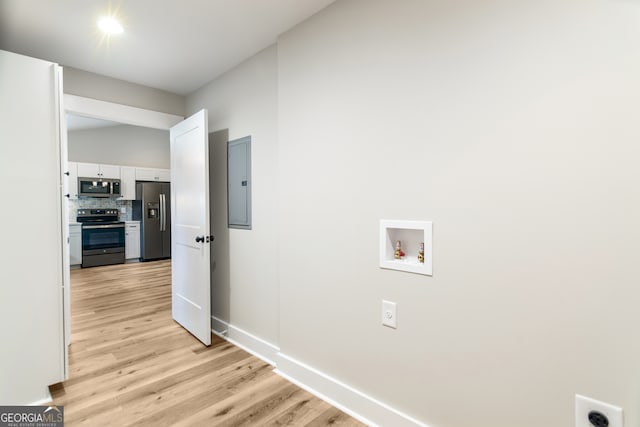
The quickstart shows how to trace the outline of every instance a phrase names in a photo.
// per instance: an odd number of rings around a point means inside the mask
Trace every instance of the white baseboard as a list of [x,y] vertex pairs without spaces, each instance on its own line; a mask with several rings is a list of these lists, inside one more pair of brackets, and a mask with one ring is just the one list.
[[211,317],[212,323],[211,321],[212,332],[217,335],[225,339],[227,338],[228,329],[229,325],[228,323],[212,315]]
[[423,423],[327,375],[299,361],[282,353],[278,353],[275,372],[304,389],[315,395],[369,426],[420,427],[429,427]]
[[47,388],[45,393],[46,393],[44,397],[41,399],[32,403],[30,403],[26,406],[42,406],[53,401],[52,397],[48,388]]
[[276,357],[279,351],[278,347],[240,328],[234,326],[212,315],[212,332],[217,335],[268,363],[275,366]]
[[424,427],[428,426],[401,412],[299,361],[282,353],[278,347],[250,333],[232,325],[212,315],[212,332],[226,340],[270,364],[276,367],[274,371],[281,376],[369,426]]

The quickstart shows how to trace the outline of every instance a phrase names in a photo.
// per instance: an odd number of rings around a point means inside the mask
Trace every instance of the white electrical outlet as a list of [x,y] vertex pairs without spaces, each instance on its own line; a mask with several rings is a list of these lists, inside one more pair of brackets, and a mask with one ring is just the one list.
[[576,427],[623,427],[623,412],[622,408],[618,407],[602,402],[583,396],[576,394],[575,401],[575,419]]
[[382,324],[389,327],[393,328],[397,328],[397,318],[396,303],[384,300],[382,302]]

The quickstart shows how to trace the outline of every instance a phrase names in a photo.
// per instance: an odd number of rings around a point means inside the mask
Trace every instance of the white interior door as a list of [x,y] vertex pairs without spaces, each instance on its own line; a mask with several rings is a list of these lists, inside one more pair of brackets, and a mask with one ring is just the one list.
[[63,314],[64,336],[64,378],[67,379],[69,375],[69,349],[71,334],[71,319],[70,292],[71,282],[70,278],[69,231],[69,214],[68,216],[70,191],[69,184],[70,175],[68,161],[68,151],[67,128],[63,97],[63,68],[57,65],[53,65],[56,79],[57,97],[59,124],[60,158],[60,165],[62,193],[61,201],[62,205],[62,213],[61,217],[62,227],[62,260],[63,282]]
[[208,110],[201,110],[170,129],[172,244],[172,315],[175,320],[206,345],[211,345],[210,286],[210,247],[208,145]]

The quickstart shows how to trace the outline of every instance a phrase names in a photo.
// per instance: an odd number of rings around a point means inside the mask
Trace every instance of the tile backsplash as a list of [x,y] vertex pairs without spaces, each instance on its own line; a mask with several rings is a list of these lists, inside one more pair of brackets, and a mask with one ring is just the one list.
[[[107,198],[82,197],[75,200],[69,200],[69,209],[68,213],[70,222],[76,222],[77,209],[118,209],[119,213],[119,220],[124,221],[130,221],[132,218],[132,201],[128,200],[118,200]],[[125,213],[121,213],[121,208],[125,208]]]

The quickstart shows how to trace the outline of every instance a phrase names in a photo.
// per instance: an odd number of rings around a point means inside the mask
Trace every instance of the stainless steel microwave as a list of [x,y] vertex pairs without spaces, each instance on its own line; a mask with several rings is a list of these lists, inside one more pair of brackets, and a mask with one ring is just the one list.
[[117,179],[91,178],[81,177],[78,180],[78,195],[86,197],[111,197],[116,198],[121,196],[121,181]]

